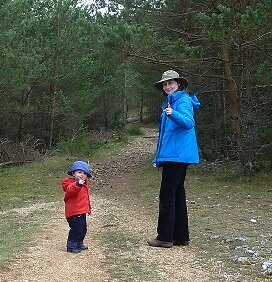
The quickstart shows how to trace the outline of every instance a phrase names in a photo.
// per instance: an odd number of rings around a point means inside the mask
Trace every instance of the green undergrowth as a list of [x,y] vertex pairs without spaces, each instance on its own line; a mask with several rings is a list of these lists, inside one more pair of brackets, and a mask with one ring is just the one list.
[[0,240],[0,265],[12,256],[13,256],[24,250],[30,246],[32,246],[32,240],[29,239],[40,229],[42,223],[49,215],[48,211],[41,210],[43,211],[34,211],[23,215],[19,215],[14,212],[8,213],[1,216],[0,229],[1,233]]
[[[195,166],[191,166],[188,171],[185,185],[186,187],[192,247],[198,249],[198,257],[196,258],[204,269],[212,267],[213,271],[224,271],[229,279],[234,282],[243,281],[254,282],[271,281],[271,276],[264,276],[262,273],[262,263],[272,259],[272,191],[271,187],[272,179],[272,175],[263,173],[247,176],[234,176],[231,172],[223,171],[215,173],[206,171]],[[161,176],[161,172],[153,168],[149,163],[139,170],[132,182],[137,183],[132,190],[133,195],[143,201],[148,208],[153,214],[157,212],[158,206],[158,199]],[[246,257],[247,261],[243,263],[237,263],[238,258]]]
[[[19,216],[22,210],[30,208],[34,206],[34,211],[39,204],[56,202],[63,200],[63,192],[61,188],[61,181],[66,175],[67,170],[73,161],[80,159],[92,163],[118,153],[127,143],[122,141],[111,144],[106,144],[94,152],[89,158],[85,158],[79,153],[72,156],[52,156],[40,162],[27,164],[21,166],[0,168],[0,214],[1,218],[0,229],[0,264],[12,256],[19,251],[25,249],[26,243],[30,241],[34,231],[39,229],[42,222],[47,220],[48,214],[46,211],[41,212],[37,211],[23,216]],[[39,213],[39,217],[35,216]]]
[[[193,165],[188,171],[186,186],[191,236],[191,247],[197,251],[196,259],[202,267],[223,273],[233,282],[244,281],[253,282],[264,282],[271,281],[269,277],[262,276],[261,267],[263,262],[272,259],[272,228],[271,224],[272,216],[272,192],[271,188],[272,178],[271,174],[262,173],[246,176],[234,174],[230,171],[222,170],[210,171]],[[60,183],[71,163],[81,157],[75,156],[64,157],[56,156],[42,162],[16,167],[0,168],[0,186],[0,213],[1,217],[0,228],[0,265],[15,254],[23,250],[30,241],[35,231],[41,228],[40,224],[47,219],[50,211],[39,210],[21,215],[17,210],[41,204],[62,201],[63,195]],[[121,281],[131,281],[129,277],[134,277],[134,281],[155,281],[158,277],[155,265],[151,265],[137,258],[139,250],[134,249],[135,245],[141,245],[142,236],[129,230],[124,230],[119,226],[110,226],[99,231],[99,239],[104,247],[112,277]],[[130,200],[146,208],[147,213],[157,215],[161,172],[153,168],[150,159],[146,165],[133,172],[129,181],[130,185]],[[91,163],[118,153],[127,143],[117,143],[114,145],[106,144],[88,159],[82,159]],[[250,260],[243,264],[234,262],[239,257],[246,257]]]
[[30,239],[34,232],[39,229],[43,221],[47,220],[48,212],[44,209],[39,209],[40,205],[58,201],[62,199],[62,191],[60,187],[60,183],[69,162],[64,158],[50,158],[43,162],[28,164],[22,166],[2,168],[0,172],[0,181],[1,185],[0,190],[0,212],[1,218],[0,229],[1,239],[0,264],[20,251],[25,249],[29,244]]
[[23,165],[24,166],[2,168],[0,172],[0,178],[1,186],[0,190],[1,194],[0,201],[0,211],[24,207],[37,203],[55,201],[61,194],[59,187],[60,182],[68,162],[65,158],[53,158],[42,162]]
[[81,140],[81,142],[74,142],[70,141],[66,143],[61,144],[59,149],[61,153],[66,155],[73,159],[83,159],[86,161],[94,162],[114,154],[118,153],[133,137],[127,135],[121,139],[117,136],[115,141],[106,143],[96,142],[92,140],[87,142],[88,141]]
[[115,131],[109,132],[101,132],[101,134],[97,133],[92,135],[84,128],[78,131],[72,138],[68,138],[63,140],[58,143],[57,148],[62,155],[77,156],[77,158],[82,158],[92,162],[106,157],[117,153],[134,138],[142,134],[142,131],[139,123],[130,123],[123,125],[118,130],[118,127]]
[[106,258],[112,278],[119,279],[116,281],[156,281],[159,277],[156,268],[156,264],[148,264],[139,257],[139,250],[136,246],[140,244],[139,241],[142,240],[141,236],[124,229],[124,228],[121,229],[117,226],[113,226],[107,229],[102,230],[99,234],[99,239],[105,248],[106,252],[105,253]]

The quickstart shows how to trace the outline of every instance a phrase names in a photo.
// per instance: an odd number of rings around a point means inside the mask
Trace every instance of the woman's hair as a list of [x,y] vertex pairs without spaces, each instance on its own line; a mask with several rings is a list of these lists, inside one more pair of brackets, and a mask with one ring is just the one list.
[[184,90],[185,88],[183,84],[178,80],[175,79],[173,80],[177,81],[179,85],[178,90]]

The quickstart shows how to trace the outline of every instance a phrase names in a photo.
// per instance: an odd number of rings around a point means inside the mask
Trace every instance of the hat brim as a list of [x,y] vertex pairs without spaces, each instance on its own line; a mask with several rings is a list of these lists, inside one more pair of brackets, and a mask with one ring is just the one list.
[[75,169],[69,169],[67,173],[68,175],[72,176],[73,174],[73,172],[77,171],[75,170],[80,170],[84,171],[87,175],[89,177],[91,177],[92,171],[92,170],[87,171],[86,169],[81,168],[77,168]]
[[154,84],[155,87],[160,90],[163,90],[163,82],[170,80],[175,80],[181,83],[184,87],[185,89],[188,85],[188,81],[185,78],[181,77],[177,77],[179,78],[171,78],[163,79],[155,83]]

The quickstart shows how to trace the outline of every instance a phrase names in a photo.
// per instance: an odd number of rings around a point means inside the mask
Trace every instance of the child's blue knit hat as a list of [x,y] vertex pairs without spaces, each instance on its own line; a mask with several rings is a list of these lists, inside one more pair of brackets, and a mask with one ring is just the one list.
[[89,178],[91,175],[92,171],[88,164],[86,162],[82,161],[75,161],[70,168],[67,173],[68,175],[72,175],[73,172],[77,170],[81,170],[85,172],[88,176]]

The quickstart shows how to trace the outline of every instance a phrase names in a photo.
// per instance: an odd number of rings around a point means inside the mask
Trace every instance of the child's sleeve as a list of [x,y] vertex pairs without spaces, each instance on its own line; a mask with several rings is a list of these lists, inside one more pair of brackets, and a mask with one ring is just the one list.
[[65,178],[62,182],[62,188],[66,194],[75,195],[80,191],[81,187],[82,186],[78,185],[76,181],[70,178]]

